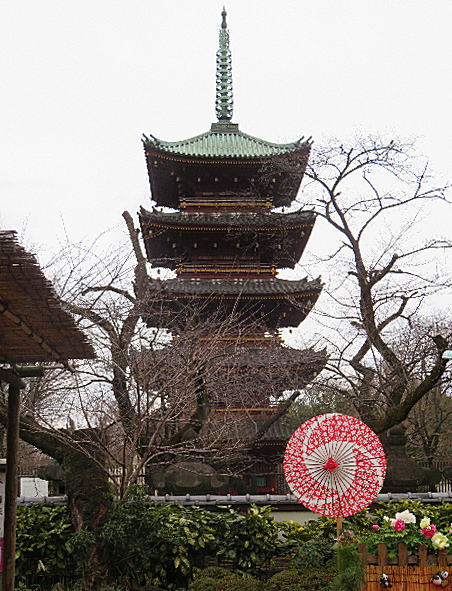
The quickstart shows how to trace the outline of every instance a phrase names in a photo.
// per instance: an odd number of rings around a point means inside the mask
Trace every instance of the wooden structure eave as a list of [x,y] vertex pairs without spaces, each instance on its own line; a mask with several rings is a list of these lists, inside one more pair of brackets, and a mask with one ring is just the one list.
[[0,231],[0,333],[2,337],[0,348],[0,363],[29,363],[94,358],[94,350],[85,337],[77,327],[71,315],[63,309],[50,283],[43,275],[34,256],[23,249],[17,242],[15,232]]
[[273,265],[279,268],[294,268],[301,257],[311,234],[316,218],[314,212],[301,212],[297,214],[278,214],[274,213],[260,214],[177,214],[158,212],[148,212],[142,208],[139,215],[141,228],[148,259],[154,265],[176,270],[179,265],[204,255],[209,256],[214,248],[219,247],[223,255],[228,254],[231,261],[235,261],[234,265],[239,265],[240,258],[247,253],[258,255],[261,263]]
[[306,168],[310,147],[303,147],[288,154],[257,158],[189,156],[165,151],[145,142],[144,145],[151,192],[158,205],[177,208],[186,200],[202,200],[203,192],[220,191],[242,194],[245,201],[266,200],[272,208],[288,205],[295,200]]
[[0,379],[8,384],[7,417],[7,455],[5,489],[3,570],[2,583],[3,591],[13,591],[15,584],[17,465],[21,399],[20,392],[25,386],[23,377],[36,377],[43,375],[43,368],[35,365],[31,367],[16,367],[20,363],[59,362],[67,366],[68,359],[95,358],[94,350],[77,327],[73,318],[64,310],[51,285],[43,274],[35,258],[18,244],[15,231],[0,231],[0,363],[7,364],[0,368]]
[[[145,307],[143,318],[148,327],[160,325],[165,320],[169,327],[183,326],[186,321],[185,315],[195,312],[202,318],[207,318],[220,309],[227,315],[236,314],[241,317],[247,317],[251,320],[261,322],[270,330],[287,327],[296,327],[303,321],[316,302],[321,292],[322,286],[319,280],[307,283],[272,279],[264,282],[274,282],[275,286],[283,284],[288,291],[263,293],[259,286],[265,280],[245,280],[243,284],[257,283],[254,293],[245,293],[240,287],[239,281],[232,282],[238,286],[233,291],[225,285],[227,280],[179,280],[152,280],[149,289],[149,299]],[[208,289],[207,282],[220,289],[215,292]],[[181,290],[177,285],[187,284],[187,289]],[[196,286],[202,288],[201,292],[196,290]]]

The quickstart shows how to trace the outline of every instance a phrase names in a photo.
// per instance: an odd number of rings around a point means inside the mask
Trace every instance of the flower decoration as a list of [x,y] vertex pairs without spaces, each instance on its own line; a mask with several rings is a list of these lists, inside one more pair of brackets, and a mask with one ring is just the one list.
[[435,532],[431,539],[433,546],[438,549],[441,550],[449,547],[449,541],[446,535],[445,535],[440,532]]
[[430,524],[429,526],[422,529],[421,528],[421,533],[422,533],[429,539],[433,537],[435,533],[437,528],[436,527],[434,524]]
[[407,510],[403,510],[405,511],[397,513],[395,515],[395,519],[398,521],[402,521],[406,524],[410,524],[411,523],[415,524],[416,522],[416,518],[414,514]]
[[416,553],[420,544],[428,544],[433,549],[438,551],[452,546],[452,522],[450,529],[446,526],[443,532],[437,530],[437,526],[432,522],[430,517],[424,516],[419,516],[418,523],[416,517],[410,511],[406,510],[395,514],[395,518],[385,515],[380,523],[375,523],[370,526],[372,529],[361,539],[367,543],[370,551],[375,553],[379,543],[385,543],[388,549],[388,555],[393,558],[397,553],[397,545],[402,542],[407,544],[410,551]]
[[345,529],[347,530],[342,530],[337,539],[337,541],[341,543],[354,541],[354,532],[353,530]]
[[391,518],[387,516],[385,516],[384,515],[383,520],[389,523],[394,527],[395,523],[396,523],[396,519]]
[[401,519],[397,519],[394,524],[394,529],[397,531],[401,531],[405,529],[405,522]]

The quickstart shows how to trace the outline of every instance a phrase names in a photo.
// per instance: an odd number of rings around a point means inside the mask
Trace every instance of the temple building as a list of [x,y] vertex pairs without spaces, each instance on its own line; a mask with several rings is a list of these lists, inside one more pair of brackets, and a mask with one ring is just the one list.
[[232,122],[233,104],[231,57],[225,11],[223,11],[217,56],[216,85],[216,121],[207,132],[186,140],[167,142],[148,134],[143,140],[153,201],[158,206],[150,211],[141,208],[140,223],[148,259],[152,266],[174,270],[177,276],[170,279],[150,279],[149,302],[143,316],[149,327],[161,325],[163,313],[168,328],[175,335],[183,329],[183,310],[191,309],[207,327],[212,319],[235,317],[227,332],[213,333],[207,338],[230,351],[224,366],[235,364],[235,382],[218,380],[212,382],[210,421],[227,423],[234,413],[244,418],[239,427],[231,427],[231,438],[244,438],[243,430],[257,434],[254,450],[257,460],[245,479],[245,485],[249,486],[254,473],[254,493],[274,493],[279,491],[274,466],[283,451],[290,434],[281,411],[288,392],[304,387],[319,373],[326,363],[326,351],[298,350],[284,345],[279,329],[299,326],[315,304],[322,288],[320,279],[283,280],[277,276],[280,269],[294,269],[302,255],[315,222],[315,212],[300,210],[286,214],[276,210],[292,204],[296,198],[309,156],[311,141],[303,138],[292,143],[278,144],[248,135]]

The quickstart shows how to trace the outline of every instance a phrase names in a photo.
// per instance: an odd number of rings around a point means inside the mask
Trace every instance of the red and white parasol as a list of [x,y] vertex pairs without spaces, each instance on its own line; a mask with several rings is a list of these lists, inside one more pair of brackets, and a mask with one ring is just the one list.
[[383,485],[386,469],[386,461],[383,448],[377,435],[359,419],[346,415],[333,413],[314,417],[303,424],[294,432],[287,446],[284,459],[284,468],[286,479],[293,493],[301,503],[314,512],[331,517],[339,518],[352,515],[366,508],[375,498]]

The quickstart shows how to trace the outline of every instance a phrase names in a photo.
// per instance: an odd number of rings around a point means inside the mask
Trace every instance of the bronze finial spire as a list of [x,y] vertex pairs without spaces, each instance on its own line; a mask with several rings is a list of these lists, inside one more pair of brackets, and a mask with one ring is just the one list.
[[216,112],[218,121],[224,121],[228,122],[232,119],[233,109],[232,69],[231,64],[231,53],[229,47],[229,32],[227,28],[226,17],[227,13],[223,6],[221,27],[219,34],[219,48],[216,54]]
[[227,24],[226,19],[227,13],[225,8],[223,5],[223,10],[221,14],[222,14],[222,21],[221,28],[223,29],[227,29]]

